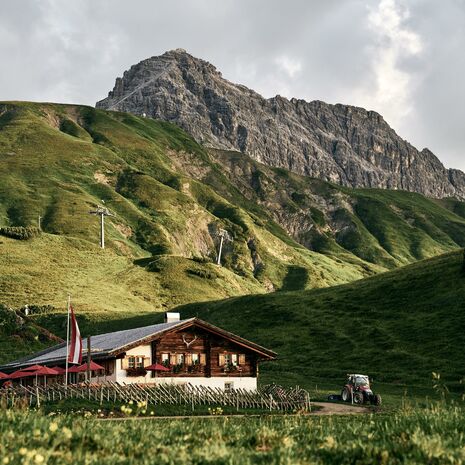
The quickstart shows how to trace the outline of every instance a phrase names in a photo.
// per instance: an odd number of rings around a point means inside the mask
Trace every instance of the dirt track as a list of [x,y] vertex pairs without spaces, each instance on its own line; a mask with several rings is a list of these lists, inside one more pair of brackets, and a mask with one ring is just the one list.
[[311,402],[311,406],[315,406],[320,408],[310,414],[315,415],[332,415],[361,414],[368,413],[371,411],[365,407],[361,407],[349,404],[345,404],[328,402]]
[[[311,412],[310,415],[344,415],[363,414],[370,413],[369,409],[365,407],[361,407],[348,404],[325,402],[311,402],[311,405],[319,408]],[[140,420],[177,420],[197,418],[198,419],[202,418],[217,419],[227,417],[235,418],[242,417],[259,417],[263,415],[256,414],[248,415],[239,414],[237,415],[226,415],[218,416],[204,415],[182,416],[158,416],[144,417],[102,418],[101,421],[117,421]],[[270,416],[282,416],[282,414],[273,414]]]

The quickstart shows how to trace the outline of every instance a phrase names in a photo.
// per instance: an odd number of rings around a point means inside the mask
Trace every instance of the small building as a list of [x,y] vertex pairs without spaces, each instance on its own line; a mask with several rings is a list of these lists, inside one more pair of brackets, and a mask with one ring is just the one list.
[[[256,389],[260,361],[275,360],[277,353],[206,322],[198,318],[179,320],[179,314],[170,313],[164,323],[92,336],[91,341],[91,359],[105,368],[104,373],[93,372],[91,381],[95,382],[104,380],[122,383],[187,383],[224,389],[237,388],[252,390]],[[10,372],[33,365],[58,366],[64,367],[66,359],[66,344],[62,343],[50,348],[2,366],[0,370]],[[169,369],[168,371],[148,372],[143,368],[157,363]],[[88,355],[87,340],[83,340],[83,362]],[[78,382],[86,374],[73,374],[71,381]]]

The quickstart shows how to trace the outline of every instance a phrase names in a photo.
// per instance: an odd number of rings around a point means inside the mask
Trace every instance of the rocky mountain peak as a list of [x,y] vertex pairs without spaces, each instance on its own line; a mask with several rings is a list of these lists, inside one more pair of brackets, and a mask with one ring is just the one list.
[[113,89],[106,98],[97,103],[98,108],[129,112],[174,122],[190,133],[199,142],[215,148],[240,151],[269,166],[285,168],[294,172],[352,187],[370,187],[408,190],[434,197],[454,196],[465,199],[465,174],[458,170],[447,170],[433,153],[427,149],[420,151],[397,135],[380,114],[358,107],[340,104],[333,105],[320,101],[309,102],[296,98],[288,99],[278,95],[269,100],[243,85],[231,83],[209,62],[194,57],[183,49],[177,49],[142,61],[125,71],[122,78],[117,78]]

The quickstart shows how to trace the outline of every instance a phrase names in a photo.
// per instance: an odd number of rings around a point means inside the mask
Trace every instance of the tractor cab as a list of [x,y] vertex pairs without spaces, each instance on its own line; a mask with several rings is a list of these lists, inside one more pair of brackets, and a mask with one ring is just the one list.
[[349,374],[348,377],[347,384],[351,386],[358,387],[365,389],[370,389],[370,384],[369,377],[365,375],[355,374]]
[[375,395],[371,389],[369,377],[367,375],[357,374],[348,374],[346,383],[341,393],[341,397],[343,401],[359,404],[370,403],[374,405],[381,405],[381,397],[377,394]]

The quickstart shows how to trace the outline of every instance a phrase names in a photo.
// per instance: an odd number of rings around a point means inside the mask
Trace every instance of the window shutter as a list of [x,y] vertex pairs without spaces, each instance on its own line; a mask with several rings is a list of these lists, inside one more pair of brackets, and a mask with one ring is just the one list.
[[225,364],[225,355],[223,354],[219,354],[219,366],[224,366]]
[[246,362],[245,361],[245,354],[239,354],[238,359],[238,364],[242,366],[243,364],[244,366]]
[[201,353],[200,356],[199,361],[200,359],[200,365],[206,365],[206,355],[205,353]]
[[128,369],[128,358],[126,357],[122,359],[121,360],[121,369],[125,370]]
[[170,354],[170,365],[176,365],[177,363],[177,359],[176,354]]
[[188,353],[185,356],[185,364],[188,366],[192,366],[193,362],[192,364],[192,354]]

